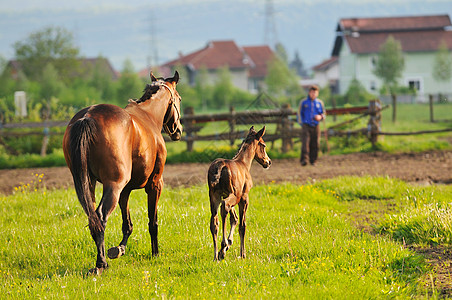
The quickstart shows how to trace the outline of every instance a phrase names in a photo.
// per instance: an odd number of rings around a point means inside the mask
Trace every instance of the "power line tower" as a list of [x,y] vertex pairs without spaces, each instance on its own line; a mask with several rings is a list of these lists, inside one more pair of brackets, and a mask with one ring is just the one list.
[[273,5],[273,1],[271,0],[266,0],[265,9],[265,18],[264,27],[265,25],[264,34],[264,43],[268,45],[274,49],[276,45],[278,42],[275,19],[275,11]]
[[148,62],[147,61],[148,67],[153,67],[158,65],[158,49],[156,33],[156,29],[155,25],[154,20],[155,19],[153,11],[151,9],[150,18],[150,35],[149,54],[147,58]]

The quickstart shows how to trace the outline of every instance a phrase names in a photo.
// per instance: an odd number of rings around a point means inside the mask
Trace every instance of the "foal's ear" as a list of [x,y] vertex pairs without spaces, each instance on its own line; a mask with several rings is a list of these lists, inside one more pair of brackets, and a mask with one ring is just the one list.
[[150,74],[151,82],[157,81],[157,79],[153,74],[151,69]]
[[256,137],[258,139],[260,139],[265,133],[266,128],[265,125],[262,129],[257,132]]

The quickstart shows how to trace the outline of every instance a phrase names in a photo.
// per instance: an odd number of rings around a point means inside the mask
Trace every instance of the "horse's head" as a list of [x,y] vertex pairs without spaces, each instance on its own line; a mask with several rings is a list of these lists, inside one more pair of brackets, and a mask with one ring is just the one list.
[[[174,76],[170,78],[166,78],[158,83],[162,88],[166,88],[170,93],[170,100],[169,98],[167,109],[164,117],[163,124],[164,131],[170,136],[173,141],[180,140],[182,134],[183,128],[181,122],[180,106],[181,98],[176,89],[176,86],[179,80],[179,73],[176,71]],[[151,79],[152,83],[158,82],[160,81],[151,74]]]
[[270,167],[271,163],[272,163],[270,157],[267,155],[266,150],[266,145],[262,137],[265,133],[265,126],[260,130],[257,133],[254,129],[254,126],[252,126],[249,131],[248,136],[250,136],[254,135],[254,139],[253,144],[255,144],[255,154],[254,159],[261,165],[266,169]]

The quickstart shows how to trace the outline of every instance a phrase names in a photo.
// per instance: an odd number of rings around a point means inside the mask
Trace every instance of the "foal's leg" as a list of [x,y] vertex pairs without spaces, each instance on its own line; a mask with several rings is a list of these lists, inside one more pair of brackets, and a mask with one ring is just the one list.
[[235,229],[238,222],[238,217],[233,207],[232,207],[230,211],[230,223],[231,227],[230,232],[228,238],[228,246],[230,247],[233,243],[233,234]]
[[245,258],[246,257],[245,252],[245,244],[244,240],[246,229],[246,212],[249,204],[248,195],[246,194],[247,195],[243,195],[241,200],[239,203],[239,223],[240,221],[239,227],[240,241],[241,239],[240,250],[240,254],[241,258]]
[[120,246],[110,248],[107,253],[107,254],[110,259],[114,259],[119,257],[125,254],[125,250],[129,236],[130,236],[133,230],[133,225],[130,217],[129,208],[129,196],[132,190],[125,188],[121,193],[119,200],[119,205],[121,210],[122,216],[122,228],[123,238],[119,245]]
[[[223,238],[222,239],[221,248],[219,254],[219,258],[220,260],[224,259],[226,252],[229,248],[230,244],[226,241],[226,218],[227,214],[231,211],[232,207],[231,203],[235,203],[236,196],[232,194],[231,194],[226,198],[225,198],[221,207],[222,229],[222,234]],[[232,225],[231,228],[232,230]]]
[[210,229],[212,235],[214,248],[214,261],[219,259],[218,258],[217,237],[218,232],[219,228],[218,212],[218,208],[221,201],[221,196],[216,193],[212,192],[214,191],[209,190],[210,206],[211,210]]

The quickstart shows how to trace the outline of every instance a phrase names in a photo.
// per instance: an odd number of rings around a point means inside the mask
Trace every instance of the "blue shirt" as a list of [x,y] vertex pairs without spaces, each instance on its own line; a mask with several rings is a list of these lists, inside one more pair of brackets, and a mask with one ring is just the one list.
[[320,121],[316,121],[314,118],[315,115],[320,115],[324,114],[323,104],[321,100],[317,99],[311,100],[308,95],[308,98],[301,102],[300,109],[301,122],[310,126],[314,127],[318,125]]

